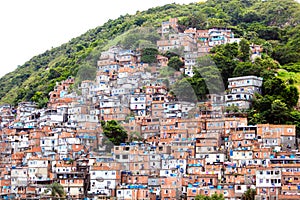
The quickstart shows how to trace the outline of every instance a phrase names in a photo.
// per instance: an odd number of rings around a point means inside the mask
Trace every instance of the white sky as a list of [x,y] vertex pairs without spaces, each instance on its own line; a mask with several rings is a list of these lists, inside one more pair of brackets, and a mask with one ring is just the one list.
[[91,29],[101,25],[109,19],[115,19],[127,13],[131,14],[135,14],[137,10],[145,10],[149,8],[174,2],[179,3],[186,3],[195,2],[195,0],[83,0],[3,0],[0,4],[0,77],[13,70],[19,65],[23,65],[27,61],[34,56],[44,52],[52,47],[56,47],[67,42],[71,39],[80,35]]

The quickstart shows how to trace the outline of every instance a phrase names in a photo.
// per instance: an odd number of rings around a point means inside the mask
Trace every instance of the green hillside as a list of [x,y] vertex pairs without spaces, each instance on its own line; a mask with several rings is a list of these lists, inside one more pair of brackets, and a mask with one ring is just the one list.
[[[138,12],[134,15],[124,15],[115,20],[110,20],[102,26],[90,30],[78,37],[72,39],[67,43],[47,51],[31,59],[14,71],[6,75],[0,79],[0,103],[6,103],[17,104],[18,102],[31,100],[43,105],[48,101],[48,93],[53,90],[55,83],[65,79],[70,76],[76,77],[78,71],[94,68],[101,51],[112,45],[121,44],[127,48],[130,43],[130,37],[136,40],[136,45],[140,45],[146,40],[154,43],[157,39],[156,28],[160,26],[161,22],[167,20],[171,17],[179,17],[180,28],[194,27],[198,29],[214,27],[227,27],[232,29],[236,33],[236,37],[242,37],[250,42],[263,45],[267,55],[271,58],[279,62],[279,67],[284,69],[288,73],[292,72],[295,80],[293,83],[299,87],[298,77],[300,62],[300,5],[292,0],[209,0],[204,3],[196,3],[185,5],[170,4],[160,7],[152,8],[146,11]],[[140,38],[132,37],[142,27],[148,27],[148,33]]]

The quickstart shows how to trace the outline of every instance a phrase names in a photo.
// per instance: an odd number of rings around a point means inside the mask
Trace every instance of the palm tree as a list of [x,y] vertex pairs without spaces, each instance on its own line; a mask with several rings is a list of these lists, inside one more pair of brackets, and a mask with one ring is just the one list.
[[254,200],[255,199],[256,191],[255,189],[248,189],[242,196],[242,200]]
[[130,142],[135,141],[142,141],[143,138],[142,137],[140,132],[134,131],[135,132],[130,132],[129,135],[129,140]]
[[55,199],[65,199],[66,195],[63,187],[60,183],[56,182],[55,182],[50,185],[49,186],[47,191],[44,192],[47,193],[50,191],[51,191],[51,197],[53,197]]

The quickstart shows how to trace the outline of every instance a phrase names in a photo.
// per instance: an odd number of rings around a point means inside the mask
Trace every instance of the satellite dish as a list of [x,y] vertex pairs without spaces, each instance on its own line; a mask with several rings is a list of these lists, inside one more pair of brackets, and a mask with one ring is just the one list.
[[101,177],[96,177],[96,181],[101,182],[103,182],[105,180]]
[[38,178],[42,178],[42,174],[41,173],[37,173],[34,175]]

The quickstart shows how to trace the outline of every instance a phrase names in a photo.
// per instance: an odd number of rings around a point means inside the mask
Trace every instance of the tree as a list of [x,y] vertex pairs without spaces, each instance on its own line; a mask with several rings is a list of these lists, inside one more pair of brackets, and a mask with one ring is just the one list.
[[284,82],[281,78],[275,77],[272,78],[267,80],[266,80],[263,85],[263,94],[266,95],[271,95],[275,97],[277,99],[279,99],[286,104],[288,108],[291,108],[297,105],[299,97],[299,93],[297,88],[294,86]]
[[215,65],[214,61],[213,61],[211,56],[207,55],[206,56],[202,56],[198,58],[197,59],[196,61],[197,67],[200,67],[198,68],[202,67],[215,66]]
[[159,77],[166,78],[174,75],[175,70],[173,69],[175,68],[168,67],[164,67],[160,69],[159,72]]
[[297,88],[293,85],[290,85],[286,86],[286,87],[284,91],[282,91],[281,95],[283,99],[284,99],[286,104],[287,104],[289,108],[291,108],[297,105],[299,98],[299,93]]
[[266,54],[271,55],[273,51],[272,46],[270,42],[266,41],[267,42],[264,42],[262,46],[263,50]]
[[176,53],[172,50],[173,51],[168,51],[163,54],[163,56],[167,57],[169,59],[173,57],[177,57],[176,56],[178,57],[180,55]]
[[46,106],[49,100],[46,96],[45,98],[43,93],[38,91],[37,93],[36,91],[34,95],[31,99],[31,100],[37,103],[39,108],[42,108]]
[[278,99],[277,99],[272,102],[271,107],[269,118],[269,121],[270,119],[271,123],[280,124],[285,123],[288,119],[289,111],[289,107],[288,109],[287,104]]
[[176,70],[177,71],[179,71],[181,67],[185,66],[184,65],[184,62],[182,61],[181,60],[178,56],[174,56],[176,57],[171,57],[168,63],[168,66]]
[[151,48],[156,49],[156,45],[152,43],[152,42],[147,40],[141,39],[142,40],[138,40],[138,47],[136,48],[140,49]]
[[245,34],[243,36],[244,38],[250,41],[255,41],[258,37],[258,33],[257,33],[254,31],[249,31],[245,32]]
[[[173,86],[172,88],[172,92],[176,97],[178,99],[182,101],[194,102],[197,101],[197,92],[199,92],[194,90],[197,88],[199,90],[199,87],[197,87],[200,82],[199,82],[194,79],[192,79],[196,81],[192,83],[191,83],[190,79],[186,78],[176,82]],[[204,95],[206,92],[205,88],[203,91]],[[203,86],[205,87],[205,83]]]
[[123,48],[128,49],[134,49],[144,47],[156,47],[156,41],[160,39],[160,38],[159,34],[155,31],[154,32],[154,28],[150,27],[139,27],[132,29],[123,34],[122,40],[118,42]]
[[239,44],[239,57],[242,61],[246,62],[244,61],[249,61],[250,59],[250,45],[248,41],[244,39],[242,39]]
[[225,200],[224,196],[222,195],[224,194],[216,194],[216,193],[210,196],[200,195],[198,195],[196,196],[195,200]]
[[239,52],[237,43],[235,43],[229,44],[228,42],[228,44],[216,46],[217,47],[212,48],[211,53],[214,53],[214,55],[212,55],[212,58],[215,64],[220,71],[221,75],[223,79],[224,85],[227,85],[227,80],[232,76],[233,72],[237,65],[238,61],[237,57]]
[[249,124],[265,123],[269,122],[269,117],[271,110],[271,105],[272,103],[275,99],[276,98],[270,95],[262,95],[256,94],[255,97],[254,101],[252,103],[252,108],[249,112],[248,119],[249,117]]
[[213,56],[213,58],[215,62],[221,73],[223,79],[224,85],[227,85],[228,78],[230,78],[232,76],[233,72],[236,67],[237,63],[237,61],[232,59],[232,58],[227,57],[218,53],[217,54]]
[[285,85],[282,79],[281,79],[277,77],[272,77],[274,78],[269,79],[265,81],[264,80],[263,87],[263,94],[266,95],[275,95],[277,96],[281,94],[285,89]]
[[130,142],[135,141],[142,141],[143,138],[142,137],[140,132],[134,131],[135,132],[130,132],[129,135],[129,140]]
[[103,130],[104,135],[108,138],[109,141],[115,145],[120,145],[120,143],[124,143],[126,141],[127,137],[127,133],[123,127],[116,121],[114,120],[110,120],[112,121],[101,121],[101,125]]
[[142,52],[141,61],[147,63],[155,63],[157,61],[156,56],[158,55],[158,51],[157,48],[146,48],[142,50]]
[[295,110],[290,112],[290,117],[289,122],[290,120],[291,124],[295,124],[296,126],[296,133],[297,133],[296,137],[298,138],[300,137],[299,132],[300,134],[300,111]]
[[97,69],[95,66],[92,66],[88,64],[84,64],[80,66],[76,76],[76,83],[80,83],[85,80],[89,80],[94,81],[96,77],[96,73]]
[[57,69],[50,68],[48,76],[48,80],[49,80],[60,77],[61,76],[60,72],[57,71]]
[[266,123],[280,124],[284,124],[288,123],[291,119],[291,112],[293,108],[285,102],[289,100],[283,99],[281,95],[269,95],[267,94],[263,96],[261,95],[256,95],[256,97],[252,105],[252,109],[248,112],[249,124]]
[[296,73],[300,72],[300,62],[296,62],[298,63],[294,63],[282,66],[282,68],[290,72],[296,72]]
[[267,122],[264,117],[264,115],[260,112],[259,112],[252,108],[253,109],[249,109],[248,112],[248,124],[253,125],[260,124],[260,123],[262,124],[267,123]]
[[168,78],[164,78],[163,80],[162,78],[162,83],[167,89],[167,91],[170,87],[170,82]]
[[261,73],[263,69],[260,65],[254,64],[250,62],[239,62],[233,72],[233,77],[246,76],[252,75],[259,76],[260,76]]
[[280,62],[280,64],[284,64],[295,63],[300,61],[300,52],[297,52],[297,50],[293,49],[292,45],[281,45],[283,44],[276,46],[273,51],[271,55],[274,59]]
[[54,197],[61,199],[59,198],[65,198],[66,196],[63,186],[59,183],[57,182],[55,182],[53,183],[47,187],[49,188],[44,192],[47,193],[49,192],[47,191],[51,191],[51,196]]
[[[213,66],[207,66],[203,67],[194,67],[194,69],[193,70],[195,75],[190,79],[197,79],[195,80],[199,82],[199,87],[203,86],[203,83],[202,83],[204,80],[204,83],[206,94],[220,94],[224,92],[226,90],[225,89],[221,74],[217,67]],[[198,92],[197,88],[194,88],[196,92],[197,90]]]
[[179,22],[179,24],[183,25],[187,28],[191,28],[204,29],[206,24],[207,18],[203,12],[193,12],[187,17],[183,17]]
[[261,19],[257,12],[254,10],[247,10],[243,13],[241,21],[242,20],[244,22],[249,23],[253,23],[255,21],[260,21]]
[[248,189],[242,196],[242,200],[255,200],[256,190],[254,189]]

